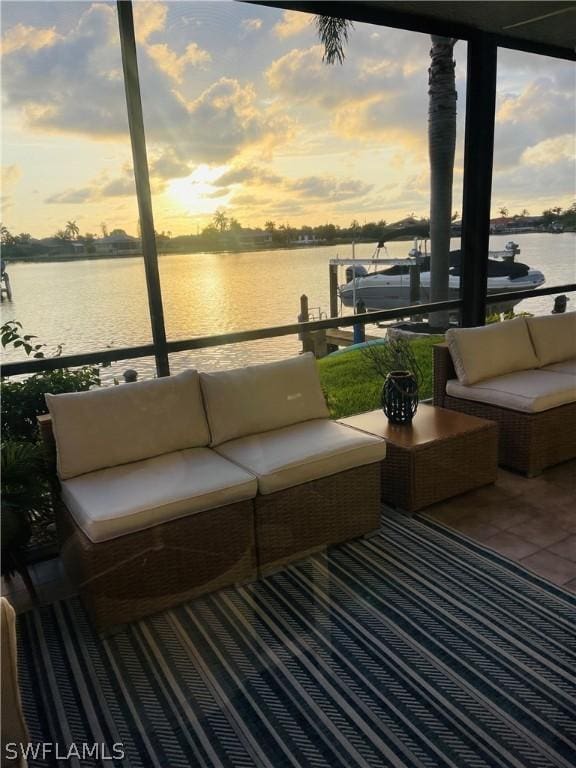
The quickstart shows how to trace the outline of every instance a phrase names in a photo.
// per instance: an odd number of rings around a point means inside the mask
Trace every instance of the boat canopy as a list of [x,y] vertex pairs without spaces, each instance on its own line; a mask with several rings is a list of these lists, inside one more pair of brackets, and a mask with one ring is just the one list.
[[[507,261],[501,261],[489,258],[487,270],[488,277],[508,277],[515,279],[526,276],[529,271],[529,267],[525,264],[519,262]],[[461,250],[450,251],[449,266],[450,275],[457,276],[461,275]],[[372,274],[397,275],[405,275],[409,274],[410,264],[396,264],[388,268],[378,271]],[[418,265],[420,272],[430,272],[430,256],[424,256]]]
[[400,238],[411,238],[429,239],[430,235],[430,226],[428,220],[418,221],[414,219],[409,219],[389,225],[383,228],[380,240],[381,244]]

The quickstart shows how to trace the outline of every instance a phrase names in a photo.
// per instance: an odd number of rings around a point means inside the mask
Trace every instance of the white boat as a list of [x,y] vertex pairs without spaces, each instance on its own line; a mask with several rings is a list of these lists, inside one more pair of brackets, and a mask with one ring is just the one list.
[[[347,307],[355,307],[361,301],[368,310],[393,309],[411,305],[411,265],[419,270],[419,303],[428,303],[430,299],[430,256],[422,252],[420,242],[416,241],[406,260],[379,259],[380,250],[386,246],[380,242],[371,261],[360,263],[355,260],[347,260],[346,283],[339,287],[339,293],[342,303]],[[541,272],[514,260],[520,250],[515,243],[509,242],[503,252],[489,252],[487,288],[488,295],[514,291],[536,289],[544,284],[545,278]],[[460,295],[461,267],[461,251],[451,251],[450,256],[449,283],[449,299],[458,299]],[[511,310],[522,299],[518,299],[489,306],[491,312],[503,312]],[[376,268],[383,263],[392,264],[383,269]]]

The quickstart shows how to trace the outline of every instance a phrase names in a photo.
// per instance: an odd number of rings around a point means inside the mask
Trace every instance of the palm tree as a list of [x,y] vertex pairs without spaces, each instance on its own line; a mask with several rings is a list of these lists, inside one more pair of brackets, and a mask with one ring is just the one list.
[[78,236],[80,234],[80,230],[78,226],[75,221],[67,221],[64,230],[67,233],[70,240],[75,240]]
[[324,48],[323,61],[329,64],[338,63],[343,64],[345,56],[344,47],[348,40],[349,32],[354,26],[350,20],[337,17],[319,15],[315,17],[315,21],[319,38]]
[[213,217],[213,221],[216,228],[222,233],[227,229],[228,219],[225,213],[222,209],[217,209]]
[[77,225],[75,220],[73,221],[71,220],[66,223],[65,230],[69,237],[69,239],[76,239],[80,231]]
[[[455,39],[432,35],[431,62],[429,70],[429,119],[428,126],[430,173],[431,179],[430,200],[431,279],[430,296],[431,302],[449,299],[449,261],[453,179],[456,135],[456,108],[457,94],[455,84],[455,65],[453,54]],[[324,61],[331,64],[337,61],[342,64],[345,56],[344,49],[352,23],[346,19],[322,16],[316,16],[316,24],[319,37],[324,47]],[[437,313],[430,318],[434,324],[445,325],[448,319],[446,313]]]
[[499,208],[499,212],[502,217],[508,217],[509,211],[507,207],[503,206],[504,207]]
[[16,239],[9,231],[5,225],[0,225],[0,240],[1,244],[6,246],[14,244]]
[[[452,210],[453,173],[456,138],[456,110],[457,94],[455,84],[455,62],[452,54],[456,39],[432,35],[431,62],[429,70],[429,109],[428,132],[430,171],[430,235],[431,253],[430,298],[431,302],[448,300],[449,294],[450,243]],[[446,325],[449,317],[444,313],[435,313],[431,319],[434,325]]]

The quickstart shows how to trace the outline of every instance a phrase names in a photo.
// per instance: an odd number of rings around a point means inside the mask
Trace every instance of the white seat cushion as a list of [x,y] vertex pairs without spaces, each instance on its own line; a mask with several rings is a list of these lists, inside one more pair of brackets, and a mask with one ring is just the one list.
[[273,431],[250,436],[225,443],[216,448],[219,453],[244,467],[258,478],[258,489],[261,494],[268,494],[383,459],[386,453],[385,440],[326,419],[305,422]]
[[526,322],[523,317],[476,328],[449,329],[446,333],[446,339],[458,379],[462,384],[471,385],[483,380],[506,374],[538,367],[538,360],[534,351]]
[[202,373],[200,378],[213,446],[238,438],[263,432],[314,419],[327,418],[329,414],[321,387],[315,357],[310,353],[297,357],[272,363],[219,372]]
[[568,375],[576,376],[576,358],[548,365],[540,370],[569,374]]
[[539,366],[544,366],[565,361],[576,357],[576,312],[571,312],[544,316],[527,318],[527,325],[539,362]]
[[62,480],[97,470],[137,461],[170,452],[208,445],[210,437],[202,400],[198,372],[190,370],[174,376],[110,387],[98,388],[90,391],[56,395],[46,394],[46,400],[53,422],[53,430],[57,448],[58,474]]
[[571,375],[538,369],[509,374],[483,381],[471,386],[464,385],[455,379],[447,382],[446,391],[449,396],[480,402],[516,411],[532,413],[544,411],[576,401],[576,381]]
[[145,529],[187,515],[253,498],[257,491],[257,482],[254,476],[207,448],[194,448],[87,474],[62,482],[62,498],[79,526],[91,541],[100,542]]

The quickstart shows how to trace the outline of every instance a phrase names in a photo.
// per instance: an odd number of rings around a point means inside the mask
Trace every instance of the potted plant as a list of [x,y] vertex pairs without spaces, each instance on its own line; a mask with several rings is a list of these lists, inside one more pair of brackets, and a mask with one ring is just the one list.
[[370,344],[363,348],[362,353],[366,360],[382,377],[384,381],[381,396],[381,402],[383,410],[389,421],[395,424],[405,424],[411,422],[416,412],[418,404],[418,392],[423,380],[423,375],[409,342],[401,338],[388,338],[382,343]]
[[32,533],[32,523],[37,516],[44,514],[49,501],[44,480],[45,468],[41,450],[37,444],[7,440],[1,445],[1,473],[2,477],[1,498],[2,511],[1,518],[1,574],[9,578],[14,572],[19,572],[33,597],[35,593],[26,565],[26,549]]

